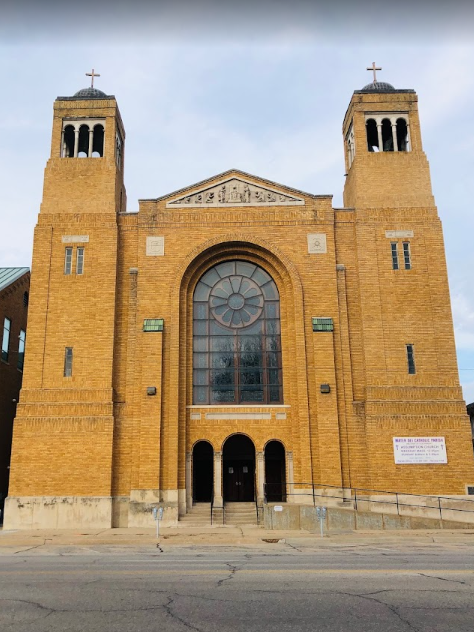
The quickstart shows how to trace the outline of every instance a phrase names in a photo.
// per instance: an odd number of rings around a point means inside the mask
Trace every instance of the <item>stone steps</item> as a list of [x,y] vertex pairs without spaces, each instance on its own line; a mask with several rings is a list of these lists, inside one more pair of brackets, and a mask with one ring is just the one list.
[[228,525],[237,525],[236,526],[251,525],[257,526],[257,512],[255,503],[249,502],[243,502],[241,503],[238,502],[234,503],[225,503],[225,524]]
[[209,526],[211,523],[211,503],[196,503],[188,512],[187,514],[179,517],[179,523],[184,525],[188,527],[197,526]]

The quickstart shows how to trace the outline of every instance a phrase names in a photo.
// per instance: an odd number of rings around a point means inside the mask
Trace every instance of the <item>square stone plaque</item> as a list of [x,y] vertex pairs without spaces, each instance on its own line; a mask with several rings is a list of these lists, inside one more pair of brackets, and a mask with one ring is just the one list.
[[164,236],[148,236],[146,239],[146,256],[164,256]]
[[326,234],[307,234],[308,248],[308,254],[323,254],[327,253],[327,249]]

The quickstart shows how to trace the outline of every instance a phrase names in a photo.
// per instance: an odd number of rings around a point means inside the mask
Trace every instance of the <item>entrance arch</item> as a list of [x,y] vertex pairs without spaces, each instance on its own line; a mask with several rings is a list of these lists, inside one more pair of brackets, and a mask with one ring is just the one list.
[[246,435],[240,434],[235,434],[228,438],[224,444],[223,451],[223,496],[225,502],[250,502],[255,500],[255,448],[253,443]]
[[267,443],[265,447],[265,492],[267,501],[282,502],[286,502],[286,484],[285,449],[282,443],[276,440],[272,440]]
[[213,448],[209,442],[203,440],[197,442],[193,449],[193,502],[211,502],[213,493],[213,476],[214,454]]

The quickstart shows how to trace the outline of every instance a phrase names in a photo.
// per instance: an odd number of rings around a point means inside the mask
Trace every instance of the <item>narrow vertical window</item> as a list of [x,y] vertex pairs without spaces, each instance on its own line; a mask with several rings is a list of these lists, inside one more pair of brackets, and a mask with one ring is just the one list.
[[68,275],[72,274],[72,262],[73,248],[71,247],[66,247],[65,250],[65,255],[64,274]]
[[24,330],[20,330],[19,339],[18,355],[18,359],[17,368],[23,372],[24,360],[25,343],[26,337],[26,333]]
[[411,268],[410,246],[409,242],[403,242],[403,244],[404,266],[406,270],[410,270]]
[[64,369],[64,377],[71,377],[72,375],[73,352],[73,348],[69,347],[65,347]]
[[77,250],[76,270],[76,274],[79,275],[83,274],[84,262],[84,247],[78,247]]
[[415,365],[414,352],[413,345],[411,344],[407,344],[406,347],[407,359],[408,373],[411,374],[415,374],[416,372]]
[[6,362],[8,362],[9,354],[10,330],[11,332],[11,320],[5,317],[4,321],[3,334],[2,342],[1,359]]
[[393,270],[399,270],[398,251],[398,243],[396,242],[391,242],[391,246],[392,266]]

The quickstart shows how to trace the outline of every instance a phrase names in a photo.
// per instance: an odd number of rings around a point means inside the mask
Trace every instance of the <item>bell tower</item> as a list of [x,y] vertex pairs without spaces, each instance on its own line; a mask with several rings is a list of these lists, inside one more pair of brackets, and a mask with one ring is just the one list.
[[[413,89],[396,89],[391,84],[377,80],[373,63],[374,81],[354,93],[344,118],[343,129],[346,176],[344,192],[344,207],[341,211],[341,234],[352,221],[350,248],[340,246],[337,262],[347,278],[348,310],[354,315],[350,324],[351,351],[362,358],[362,363],[354,367],[354,404],[363,418],[368,460],[368,478],[360,482],[374,489],[411,489],[413,470],[399,466],[388,468],[386,464],[393,464],[393,442],[396,437],[418,436],[439,438],[446,441],[453,457],[449,476],[458,481],[457,493],[465,493],[462,482],[469,482],[472,476],[472,450],[458,373],[442,228],[433,196],[428,161],[423,149],[416,95]],[[433,472],[419,468],[416,489],[430,489],[440,483]],[[456,429],[450,436],[448,428]]]
[[372,68],[375,80],[354,93],[343,121],[343,133],[345,152],[346,181],[344,191],[344,207],[371,208],[421,207],[434,206],[428,162],[423,150],[416,95],[413,89],[396,89],[390,84],[376,80],[375,62]]
[[[15,422],[12,456],[12,473],[7,522],[33,526],[37,523],[67,526],[74,516],[92,526],[111,526],[111,500],[113,421],[113,375],[116,311],[116,287],[118,256],[118,214],[126,210],[126,196],[124,184],[124,152],[125,132],[115,97],[107,95],[93,86],[95,75],[92,71],[92,85],[68,97],[58,97],[54,104],[51,152],[45,171],[43,198],[34,237],[28,336],[22,392]],[[49,499],[45,506],[41,496]]]

